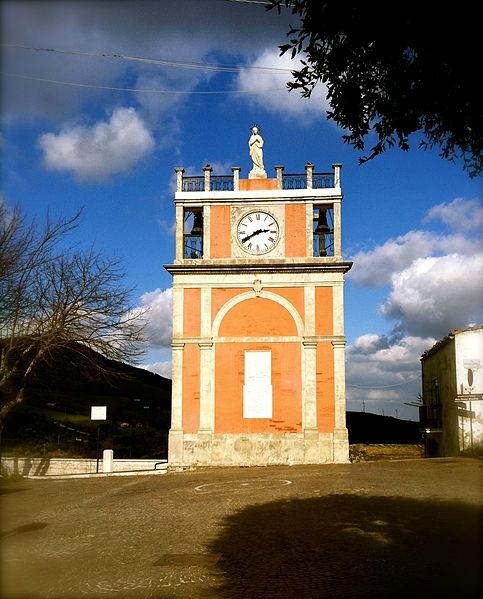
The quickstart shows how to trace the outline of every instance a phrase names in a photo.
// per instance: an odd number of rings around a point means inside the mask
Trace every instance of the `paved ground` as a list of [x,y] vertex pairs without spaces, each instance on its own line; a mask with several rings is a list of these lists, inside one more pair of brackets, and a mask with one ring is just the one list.
[[169,474],[164,476],[51,481],[10,480],[2,482],[2,598],[46,599],[117,597],[122,599],[147,598],[299,599],[316,598],[474,597],[479,596],[481,555],[482,460],[445,459],[362,463],[347,465],[223,469]]

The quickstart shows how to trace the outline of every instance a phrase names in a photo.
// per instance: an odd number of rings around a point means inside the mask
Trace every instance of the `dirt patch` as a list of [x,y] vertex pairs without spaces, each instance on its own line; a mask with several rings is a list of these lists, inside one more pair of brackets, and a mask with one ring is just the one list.
[[424,448],[422,444],[354,444],[349,446],[349,456],[351,462],[375,461],[385,460],[414,459],[424,458]]

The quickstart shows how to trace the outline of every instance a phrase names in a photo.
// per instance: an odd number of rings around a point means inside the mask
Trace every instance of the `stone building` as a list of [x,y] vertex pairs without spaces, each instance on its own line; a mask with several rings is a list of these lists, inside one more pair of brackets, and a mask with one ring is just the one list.
[[[172,420],[169,436],[169,461],[171,465],[249,465],[348,462],[345,391],[343,291],[344,275],[352,264],[343,260],[341,252],[341,205],[340,164],[334,164],[331,173],[315,173],[313,164],[306,164],[304,174],[286,175],[282,166],[275,167],[275,177],[267,178],[263,166],[262,142],[256,150],[253,167],[248,179],[240,178],[240,168],[233,166],[231,175],[214,176],[208,164],[201,177],[184,176],[184,169],[177,168],[176,213],[176,251],[174,263],[164,266],[173,275]],[[261,140],[257,129],[251,139]]]
[[479,453],[483,448],[483,377],[482,373],[483,355],[483,325],[461,329],[455,329],[424,353],[421,358],[422,370],[422,388],[423,404],[420,408],[420,420],[425,440],[426,457],[447,456],[456,456],[462,453]]

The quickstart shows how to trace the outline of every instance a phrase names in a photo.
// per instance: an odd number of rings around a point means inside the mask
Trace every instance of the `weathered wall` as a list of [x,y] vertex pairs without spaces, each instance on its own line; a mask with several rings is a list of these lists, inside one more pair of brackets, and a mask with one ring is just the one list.
[[[1,475],[33,476],[54,475],[85,474],[96,473],[96,459],[90,459],[45,458],[24,458],[6,457],[1,459]],[[143,470],[154,470],[155,464],[160,462],[160,460],[128,460],[122,459],[113,461],[112,472],[119,472]],[[103,463],[102,458],[99,462],[99,472],[102,472]]]
[[[221,343],[216,346],[215,362],[216,366],[215,387],[215,433],[300,432],[302,423],[301,404],[301,366],[300,343],[268,343]],[[272,354],[273,418],[243,418],[244,353],[248,350],[270,350]]]
[[[460,402],[471,416],[458,416],[460,450],[464,452],[481,451],[483,447],[483,398],[481,398],[483,391],[483,328],[468,330],[456,334],[455,339],[456,371],[456,385],[459,398]],[[476,400],[465,400],[464,396],[469,394],[480,398]],[[472,385],[469,380],[469,370],[471,370]]]
[[457,407],[454,400],[457,392],[456,385],[455,350],[453,339],[441,347],[439,351],[427,357],[423,362],[423,395],[428,397],[433,384],[433,380],[438,379],[439,395],[442,411],[442,432],[431,434],[432,438],[438,445],[438,455],[445,456],[455,456],[459,454],[459,447],[457,413]]

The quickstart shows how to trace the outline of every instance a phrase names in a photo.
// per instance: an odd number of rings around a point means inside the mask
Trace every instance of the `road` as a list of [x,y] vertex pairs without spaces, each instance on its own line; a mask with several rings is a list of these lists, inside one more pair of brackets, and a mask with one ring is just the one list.
[[6,599],[138,598],[181,599],[257,599],[356,598],[477,597],[480,590],[482,490],[482,461],[470,459],[435,459],[360,463],[343,465],[209,469],[144,477],[41,481],[21,479],[1,481],[2,597]]

